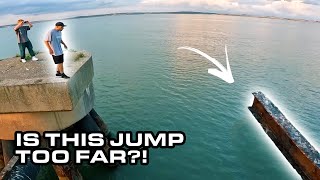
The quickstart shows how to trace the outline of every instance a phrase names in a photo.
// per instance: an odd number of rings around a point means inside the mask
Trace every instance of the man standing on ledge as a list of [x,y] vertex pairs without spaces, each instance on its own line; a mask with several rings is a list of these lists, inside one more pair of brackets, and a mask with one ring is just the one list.
[[63,78],[69,78],[65,73],[64,75],[63,61],[64,63],[63,51],[61,45],[62,43],[64,46],[66,50],[68,48],[66,44],[63,42],[61,32],[64,28],[66,26],[65,24],[61,22],[57,22],[55,25],[55,28],[49,31],[45,39],[45,44],[53,58],[55,64],[57,64],[57,71],[56,76],[59,76]]
[[[32,44],[29,39],[27,33],[32,27],[33,25],[28,21],[24,21],[23,19],[19,19],[16,26],[14,28],[15,31],[18,39],[18,43],[20,51],[21,62],[25,63],[26,62],[25,57],[25,49],[27,48],[29,52],[29,53],[32,57],[33,62],[34,61],[36,61],[39,59],[35,57],[35,53],[34,53]],[[27,25],[29,26],[24,26],[25,23],[29,24]]]

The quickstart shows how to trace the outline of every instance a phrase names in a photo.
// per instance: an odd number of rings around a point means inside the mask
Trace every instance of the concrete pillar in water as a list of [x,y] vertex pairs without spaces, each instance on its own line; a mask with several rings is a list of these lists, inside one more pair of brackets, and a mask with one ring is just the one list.
[[[94,93],[92,81],[93,77],[93,65],[91,55],[85,52],[69,52],[65,54],[65,72],[72,78],[66,79],[55,77],[55,67],[50,56],[42,53],[38,55],[40,61],[24,63],[20,63],[19,58],[13,58],[0,61],[0,138],[3,142],[4,158],[5,162],[11,159],[12,143],[13,138],[16,131],[36,131],[41,134],[45,131],[60,131],[72,126],[80,120],[85,119],[91,123],[80,125],[84,127],[84,131],[101,130],[107,133],[107,127],[101,119],[93,109],[94,103]],[[82,179],[81,175],[72,163],[62,166],[53,166],[60,180],[61,179]],[[93,113],[93,120],[90,115],[90,111]],[[10,66],[10,71],[7,70]]]
[[[91,115],[92,114],[89,114],[86,116],[80,121],[75,124],[74,125],[73,130],[77,132],[93,132],[100,131],[105,132],[105,128],[104,130],[103,127],[107,127],[106,125],[101,127],[99,127],[97,123],[96,123],[94,119]],[[118,167],[118,164],[111,165],[113,164],[107,164],[107,167],[114,168]],[[106,144],[104,148],[105,152],[108,152],[109,148],[110,148],[108,144]],[[103,120],[101,118],[101,122],[104,124]],[[96,115],[97,116],[101,117],[99,116],[95,111]],[[108,141],[108,139],[105,140]]]
[[0,172],[5,166],[3,155],[2,145],[2,141],[0,139]]
[[[80,132],[94,132],[101,131],[100,127],[98,125],[91,116],[89,113],[87,116],[86,116],[74,125],[74,127],[75,131]],[[110,148],[108,144],[106,144],[104,148],[105,152],[108,152],[109,148]],[[114,167],[114,165],[109,165],[112,167]],[[107,139],[106,140],[107,142]]]
[[99,127],[101,131],[105,133],[106,137],[109,133],[109,131],[108,127],[103,120],[94,109],[92,109],[89,114],[90,114],[90,115]]
[[[74,164],[71,161],[69,164],[65,165],[53,165],[53,167],[58,176],[59,180],[69,180],[73,179],[80,180],[82,179],[82,177],[78,170],[76,169]],[[90,132],[94,132],[101,131],[101,129],[96,122],[91,116],[90,114],[86,115],[86,116],[76,123],[71,127],[70,126],[70,131],[75,132],[85,132],[89,133]],[[109,148],[109,146],[107,144],[104,149],[107,151]],[[116,167],[116,165],[111,165],[108,167]],[[97,113],[96,116],[99,116]]]
[[13,156],[14,150],[14,141],[12,140],[2,140],[2,144],[3,154],[4,163],[7,164]]
[[53,165],[53,167],[59,179],[60,180],[82,180],[83,178],[79,171],[78,170],[74,165],[72,162],[71,162],[66,165]]
[[19,158],[18,156],[13,156],[10,160],[7,165],[0,173],[0,180],[24,180],[24,179],[28,180],[32,179],[36,179],[37,176],[40,170],[40,165],[33,164],[30,159],[30,158],[27,159],[27,163],[22,165],[18,162]]

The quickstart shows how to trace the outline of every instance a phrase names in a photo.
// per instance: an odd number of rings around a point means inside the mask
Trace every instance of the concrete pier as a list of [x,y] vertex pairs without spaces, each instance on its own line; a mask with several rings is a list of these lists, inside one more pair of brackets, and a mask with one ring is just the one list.
[[249,109],[278,148],[286,158],[297,171],[303,179],[314,180],[320,180],[320,154],[308,141],[291,123],[271,101],[261,92],[253,93],[254,97],[254,101],[252,107],[249,107]]
[[[0,127],[0,139],[13,140],[15,131],[37,131],[41,133],[44,131],[50,131],[61,130],[66,128],[78,121],[86,115],[92,110],[94,103],[94,94],[92,82],[93,74],[93,67],[91,55],[85,52],[68,52],[65,56],[65,72],[72,78],[66,79],[55,76],[55,66],[51,57],[44,54],[38,54],[40,61],[32,61],[25,63],[21,63],[18,58],[14,58],[0,61]],[[84,56],[78,59],[80,53]]]
[[[21,168],[16,158],[12,153],[14,149],[14,133],[17,131],[36,131],[41,134],[45,131],[67,131],[76,129],[84,132],[101,131],[106,134],[109,132],[107,126],[101,118],[93,108],[95,96],[92,80],[94,75],[92,57],[88,52],[82,52],[69,51],[65,53],[65,61],[64,66],[65,72],[71,79],[65,79],[55,76],[56,72],[56,67],[50,55],[42,53],[38,54],[39,61],[29,61],[25,63],[21,63],[19,57],[11,58],[0,61],[0,138],[1,145],[0,156],[0,172],[2,169],[2,175],[12,174],[12,170],[15,166],[23,171],[27,171],[27,167]],[[59,180],[83,179],[81,175],[72,162],[66,165],[53,165]],[[39,166],[34,165],[30,162],[29,167],[33,168]],[[6,179],[4,175],[1,179]],[[36,176],[33,172],[32,177]]]

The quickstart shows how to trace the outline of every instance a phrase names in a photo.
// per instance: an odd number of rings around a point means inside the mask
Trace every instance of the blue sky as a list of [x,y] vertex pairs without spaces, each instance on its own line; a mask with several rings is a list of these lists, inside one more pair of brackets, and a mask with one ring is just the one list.
[[243,14],[257,16],[270,16],[297,19],[316,20],[320,20],[320,0],[40,0],[20,0],[16,1],[6,0],[0,0],[0,25],[6,25],[16,21],[17,18],[27,18],[31,20],[48,20],[57,18],[68,18],[76,16],[80,16],[104,14],[122,12],[136,12],[181,11],[195,11],[221,13],[234,14]]

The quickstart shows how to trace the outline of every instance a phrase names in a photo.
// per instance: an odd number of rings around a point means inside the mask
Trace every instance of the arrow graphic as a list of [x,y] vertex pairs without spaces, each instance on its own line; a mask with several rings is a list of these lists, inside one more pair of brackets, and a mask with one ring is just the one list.
[[177,49],[184,49],[192,51],[197,53],[201,55],[210,61],[217,66],[220,70],[211,68],[209,70],[208,68],[208,73],[220,78],[228,83],[233,83],[234,81],[234,79],[231,70],[228,58],[227,50],[227,46],[225,44],[226,61],[227,69],[219,62],[214,58],[211,57],[205,53],[204,53],[197,49],[190,47],[184,46],[186,47],[180,47]]

